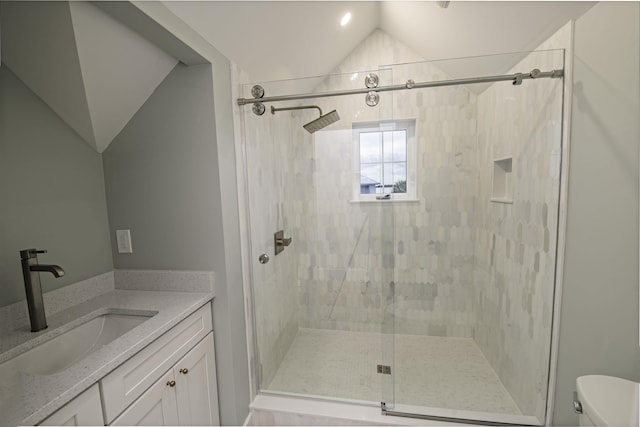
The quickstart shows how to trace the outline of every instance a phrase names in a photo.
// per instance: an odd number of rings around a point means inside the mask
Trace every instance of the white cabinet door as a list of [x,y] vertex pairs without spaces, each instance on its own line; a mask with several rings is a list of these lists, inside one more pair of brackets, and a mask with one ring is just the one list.
[[179,425],[184,426],[212,426],[219,425],[219,417],[217,387],[213,333],[210,333],[182,359],[174,366],[174,375],[176,379],[176,391],[178,403]]
[[169,371],[164,375],[145,392],[128,408],[118,417],[113,421],[112,425],[145,426],[164,426],[179,425],[178,413],[176,395],[176,386],[173,371]]
[[104,421],[98,385],[94,385],[79,395],[56,412],[39,424],[45,426],[104,426]]

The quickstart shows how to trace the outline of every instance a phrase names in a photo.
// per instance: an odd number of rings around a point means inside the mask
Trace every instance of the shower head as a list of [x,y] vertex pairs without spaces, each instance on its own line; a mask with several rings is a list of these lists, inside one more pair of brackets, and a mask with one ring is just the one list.
[[277,111],[295,110],[306,109],[316,109],[320,112],[320,117],[304,125],[303,126],[305,130],[312,134],[319,130],[320,130],[340,120],[340,118],[336,110],[333,110],[323,116],[321,108],[315,105],[311,105],[309,106],[290,107],[284,108],[276,108],[271,105],[271,112],[273,115]]
[[324,115],[321,114],[320,117],[302,126],[308,131],[308,132],[312,134],[317,131],[334,123],[340,120],[340,118],[336,110],[332,110],[332,111]]

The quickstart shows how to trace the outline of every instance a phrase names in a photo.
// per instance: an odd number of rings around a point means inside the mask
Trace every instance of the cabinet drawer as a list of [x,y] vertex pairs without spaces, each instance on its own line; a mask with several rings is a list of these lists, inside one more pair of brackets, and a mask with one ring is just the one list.
[[104,424],[98,384],[94,385],[82,393],[39,424],[43,426],[103,426]]
[[153,342],[102,379],[100,383],[102,391],[104,411],[107,425],[110,423],[166,372],[197,343],[212,330],[211,305],[208,303]]

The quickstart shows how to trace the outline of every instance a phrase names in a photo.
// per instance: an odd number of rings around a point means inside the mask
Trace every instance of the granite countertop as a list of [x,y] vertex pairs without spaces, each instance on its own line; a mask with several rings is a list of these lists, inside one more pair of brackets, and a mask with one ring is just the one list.
[[2,378],[0,385],[0,426],[33,425],[40,422],[85,390],[209,301],[215,296],[212,292],[189,292],[122,290],[116,289],[74,306],[48,317],[48,329],[37,333],[31,333],[28,326],[0,335],[0,364],[5,361],[83,323],[94,316],[98,311],[103,313],[108,309],[157,312],[158,313],[130,331],[59,373],[52,375],[43,376],[12,372],[9,378]]

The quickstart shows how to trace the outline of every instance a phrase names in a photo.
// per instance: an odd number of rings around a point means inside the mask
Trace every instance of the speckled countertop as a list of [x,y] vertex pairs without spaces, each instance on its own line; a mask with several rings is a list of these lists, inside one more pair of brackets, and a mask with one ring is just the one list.
[[28,326],[3,334],[0,338],[0,364],[5,361],[83,323],[94,316],[96,312],[110,309],[142,311],[157,311],[157,314],[125,334],[61,372],[47,376],[29,375],[14,371],[9,378],[0,378],[0,426],[33,425],[40,422],[181,321],[213,298],[213,292],[179,292],[124,290],[116,289],[48,317],[48,329],[38,333],[30,333]]

